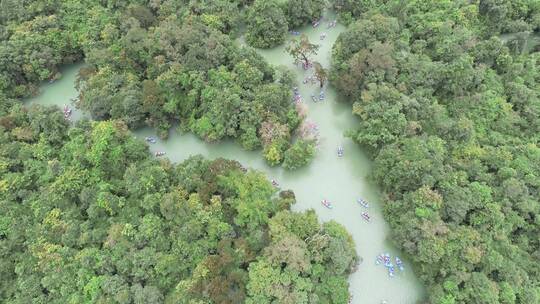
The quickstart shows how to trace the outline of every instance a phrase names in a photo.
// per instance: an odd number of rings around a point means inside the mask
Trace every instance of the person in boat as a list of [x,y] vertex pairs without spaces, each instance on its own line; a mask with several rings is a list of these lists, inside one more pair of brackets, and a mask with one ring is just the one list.
[[333,207],[331,203],[328,200],[324,199],[323,199],[321,203],[326,207],[330,209],[334,208]]
[[271,182],[273,186],[277,187],[280,185],[276,182],[278,181],[276,181],[273,179],[272,178]]
[[370,217],[366,212],[362,212],[362,214],[361,214],[363,218],[367,221],[370,221]]
[[324,40],[326,37],[326,33],[322,33],[320,36],[320,40]]
[[145,137],[145,141],[149,142],[150,143],[156,143],[156,138],[149,136],[151,137]]
[[359,204],[366,208],[369,208],[369,203],[362,199],[363,198],[358,198],[357,201]]
[[156,151],[158,152],[155,152],[155,156],[157,157],[165,155],[165,152],[160,151]]
[[403,271],[404,270],[403,263],[399,258],[400,257],[395,257],[395,260],[396,264],[400,270],[401,271]]
[[337,152],[339,157],[343,156],[344,152],[344,150],[342,146],[338,146],[338,150]]

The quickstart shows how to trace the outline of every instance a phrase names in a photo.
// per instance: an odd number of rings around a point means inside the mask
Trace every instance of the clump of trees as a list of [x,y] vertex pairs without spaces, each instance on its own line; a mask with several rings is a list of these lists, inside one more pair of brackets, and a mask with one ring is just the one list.
[[[282,7],[273,2],[215,1],[207,2],[193,1],[186,5],[176,1],[163,1],[160,5],[123,2],[108,5],[98,1],[83,2],[52,2],[42,6],[15,6],[1,13],[0,21],[6,30],[0,33],[0,75],[0,98],[5,109],[9,109],[15,99],[35,93],[39,82],[59,78],[58,65],[85,59],[87,65],[80,73],[78,84],[80,95],[77,106],[91,114],[96,120],[121,119],[131,128],[151,125],[164,139],[172,126],[177,125],[183,131],[191,131],[207,141],[218,141],[224,138],[234,138],[246,149],[266,148],[271,141],[263,141],[260,136],[263,124],[285,125],[287,134],[274,139],[280,143],[281,154],[289,148],[291,135],[302,120],[292,102],[292,78],[288,74],[269,65],[252,49],[239,47],[232,41],[237,34],[244,6],[254,14],[279,14],[281,19],[275,22],[279,35],[268,34],[273,31],[268,25],[258,24],[263,30],[254,35],[280,43],[286,38],[287,26]],[[266,22],[266,17],[251,16],[250,22]],[[280,157],[272,159],[271,164],[281,164]]]
[[360,9],[371,13],[364,15],[347,6],[353,1],[335,1],[344,10],[358,19],[337,40],[333,49],[333,61],[330,80],[352,103],[353,113],[360,118],[357,129],[349,131],[349,136],[370,151],[374,162],[373,176],[384,192],[384,214],[392,229],[393,240],[412,258],[416,270],[427,286],[431,303],[540,303],[538,252],[540,248],[539,236],[540,167],[538,142],[540,129],[539,53],[516,52],[496,36],[501,31],[492,23],[496,11],[505,12],[497,23],[508,26],[524,15],[530,29],[536,26],[528,14],[538,10],[538,6],[524,4],[519,14],[509,0],[498,6],[492,1],[480,1],[480,5],[457,1],[389,2],[385,4],[372,3]]
[[287,21],[283,12],[279,5],[278,0],[256,0],[249,10],[246,22],[247,26],[246,41],[252,46],[260,48],[270,48],[282,44],[285,40],[288,33],[288,28]]
[[261,173],[249,170],[245,172],[238,162],[221,159],[211,161],[195,156],[178,165],[150,157],[148,147],[129,132],[125,122],[113,120],[97,122],[81,121],[69,128],[59,109],[36,106],[29,109],[16,105],[0,117],[0,295],[4,302],[39,303],[271,303],[345,303],[348,298],[347,277],[357,262],[352,239],[342,226],[332,221],[321,224],[313,210],[300,213],[289,211],[296,198],[291,191],[278,192]]
[[317,54],[319,47],[319,45],[310,42],[308,37],[304,33],[297,39],[292,39],[286,47],[286,51],[292,56],[296,63],[301,63],[306,69],[311,63],[311,57]]
[[325,0],[289,0],[283,2],[283,7],[289,28],[297,28],[304,25],[320,19],[325,8],[327,4]]
[[283,164],[284,168],[289,169],[296,169],[306,165],[310,162],[313,157],[315,153],[315,141],[309,140],[299,139],[285,152],[283,156],[284,160]]
[[249,45],[259,48],[270,48],[282,44],[285,40],[289,30],[308,24],[320,19],[326,6],[326,0],[255,0],[253,4],[249,8],[246,22],[247,24],[246,40]]

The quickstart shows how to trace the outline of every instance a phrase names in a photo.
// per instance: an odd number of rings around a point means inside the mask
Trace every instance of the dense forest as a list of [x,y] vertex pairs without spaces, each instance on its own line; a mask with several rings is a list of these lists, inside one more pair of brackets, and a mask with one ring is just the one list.
[[[278,36],[284,38],[288,30],[287,20],[292,20],[291,26],[301,25],[322,14],[324,1],[306,1],[299,15],[295,0],[278,3],[257,1],[249,8],[241,1],[175,1],[151,2],[144,5],[139,1],[97,1],[32,1],[33,5],[24,6],[11,1],[2,1],[0,38],[7,43],[0,44],[0,97],[4,106],[16,102],[10,99],[35,94],[40,81],[60,78],[58,70],[61,64],[84,60],[87,66],[81,71],[78,83],[80,94],[77,106],[91,114],[97,120],[122,119],[131,129],[146,125],[156,128],[161,137],[166,138],[171,127],[176,126],[183,131],[190,131],[208,141],[216,141],[226,138],[234,138],[246,149],[253,150],[261,147],[274,153],[265,157],[270,165],[292,162],[285,159],[287,155],[299,156],[306,164],[312,155],[308,153],[297,155],[296,151],[304,151],[303,146],[308,142],[311,151],[314,144],[308,140],[294,143],[293,138],[298,136],[297,130],[303,118],[293,103],[293,78],[287,69],[269,66],[253,49],[239,46],[235,40],[244,15],[257,24],[248,23],[248,42],[255,46],[274,46],[284,41],[268,33],[268,21],[279,20],[281,29]],[[257,14],[272,12],[273,6],[279,14],[275,17],[253,16]]]
[[[252,49],[237,42],[241,34],[249,46],[267,48],[285,43],[289,31],[318,19],[328,4],[349,28],[334,45],[329,76],[332,85],[352,104],[352,112],[359,117],[358,127],[346,134],[368,151],[374,161],[372,177],[384,193],[384,214],[392,229],[392,239],[413,261],[414,269],[428,289],[428,303],[519,304],[540,303],[540,46],[531,43],[540,32],[540,1],[528,0],[438,0],[420,1],[324,0],[220,0],[216,1],[132,0],[26,1],[0,0],[0,300],[12,303],[347,303],[347,277],[358,260],[349,234],[335,222],[320,224],[314,212],[294,213],[289,208],[295,201],[293,192],[276,190],[260,173],[242,168],[237,162],[221,159],[209,161],[196,156],[180,164],[150,158],[147,147],[132,136],[128,129],[151,125],[165,139],[173,126],[209,141],[233,138],[246,149],[261,149],[267,163],[293,169],[306,165],[315,152],[312,140],[300,138],[303,116],[293,103],[293,76],[286,68],[270,66]],[[58,79],[60,65],[85,60],[77,84],[80,93],[77,106],[90,113],[96,122],[82,121],[70,127],[58,108],[22,108],[20,99],[36,94],[40,82]]]
[[70,128],[59,110],[51,108],[33,107],[29,109],[16,106],[0,120],[0,223],[0,298],[3,303],[313,303],[345,303],[349,298],[347,278],[357,262],[352,239],[342,226],[333,221],[320,224],[313,210],[298,214],[289,210],[296,199],[291,191],[279,191],[260,173],[242,168],[238,162],[221,159],[209,162],[201,157],[193,157],[180,164],[151,158],[146,145],[132,136],[123,121],[81,122]]
[[[384,213],[392,228],[393,240],[414,260],[416,272],[427,285],[430,303],[450,304],[455,303],[540,303],[540,54],[537,48],[529,52],[526,43],[533,33],[540,31],[540,1],[384,1],[387,5],[374,5],[375,1],[335,1],[334,7],[341,11],[342,20],[350,23],[349,29],[339,37],[333,48],[332,82],[353,104],[353,113],[361,119],[357,129],[349,132],[350,137],[370,151],[374,160],[373,178],[384,191]],[[505,45],[497,36],[509,32],[518,32]]]

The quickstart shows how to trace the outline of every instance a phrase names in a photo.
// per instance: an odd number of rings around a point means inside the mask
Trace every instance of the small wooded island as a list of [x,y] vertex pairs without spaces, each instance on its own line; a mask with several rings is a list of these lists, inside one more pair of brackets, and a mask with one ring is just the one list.
[[[365,1],[361,0],[149,1],[0,1],[0,303],[436,303],[519,304],[540,303],[540,5],[535,1]],[[57,91],[52,102],[39,94],[62,84],[71,88]],[[76,64],[78,69],[71,79],[63,71]]]

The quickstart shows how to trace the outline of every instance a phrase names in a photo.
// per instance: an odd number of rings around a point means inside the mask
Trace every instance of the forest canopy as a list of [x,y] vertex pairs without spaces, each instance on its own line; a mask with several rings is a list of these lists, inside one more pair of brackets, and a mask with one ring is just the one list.
[[0,295],[4,303],[209,303],[345,303],[348,298],[347,278],[357,261],[353,240],[342,226],[333,221],[321,224],[313,210],[300,213],[289,211],[296,198],[291,191],[278,191],[260,172],[243,169],[238,162],[221,159],[209,161],[197,156],[176,165],[166,160],[159,161],[151,157],[145,144],[134,138],[123,121],[81,122],[70,128],[59,110],[37,106],[29,109],[16,106],[0,120]]
[[[428,287],[429,303],[470,303],[487,304],[540,303],[540,146],[540,53],[525,46],[539,30],[540,7],[537,1],[479,1],[479,5],[466,1],[389,1],[385,4],[376,5],[374,1],[334,1],[334,5],[350,23],[348,30],[340,35],[333,48],[331,82],[352,104],[352,112],[360,118],[357,128],[348,132],[350,137],[371,152],[374,163],[373,178],[384,191],[384,213],[391,226],[393,239],[414,261],[416,272]],[[506,43],[498,35],[506,32],[517,32]]]
[[[347,303],[347,278],[357,261],[351,236],[336,222],[320,223],[313,211],[294,213],[289,208],[296,201],[291,191],[278,192],[260,173],[242,168],[237,162],[221,159],[210,161],[196,156],[178,165],[150,158],[146,145],[135,139],[128,129],[151,125],[164,139],[173,126],[211,142],[232,137],[247,149],[259,149],[268,163],[294,169],[308,163],[315,153],[311,138],[295,139],[305,125],[303,114],[292,104],[293,75],[286,69],[271,66],[251,48],[241,46],[237,39],[244,29],[248,45],[269,48],[283,43],[289,31],[319,19],[327,2],[318,0],[253,1],[249,0],[71,1],[7,1],[0,2],[0,298],[9,303],[273,303]],[[516,304],[540,303],[540,44],[540,1],[523,0],[448,0],[410,1],[332,0],[328,2],[348,28],[334,44],[330,71],[319,70],[350,103],[359,125],[346,134],[369,153],[374,162],[372,177],[382,190],[384,214],[391,227],[393,241],[408,255],[418,276],[427,287],[429,303]],[[36,94],[40,83],[60,78],[60,66],[84,60],[86,64],[79,74],[77,106],[90,113],[97,122],[82,121],[70,128],[59,109],[40,107],[24,108],[20,99]]]
[[[0,38],[3,42],[0,48],[0,99],[4,112],[15,103],[15,99],[35,94],[40,81],[53,81],[60,76],[59,65],[84,60],[86,64],[78,79],[79,98],[76,105],[97,120],[121,119],[131,128],[149,126],[156,129],[160,137],[166,138],[173,127],[192,132],[206,141],[217,141],[228,138],[236,139],[245,149],[272,149],[281,156],[291,148],[297,129],[303,118],[293,104],[293,78],[287,70],[270,66],[252,49],[235,42],[243,17],[248,16],[247,40],[254,46],[265,47],[282,43],[287,33],[288,12],[301,15],[294,18],[296,26],[322,14],[323,1],[303,1],[301,7],[294,10],[286,10],[297,1],[284,2],[204,1],[169,1],[144,4],[135,1],[107,2],[98,1],[38,2],[30,6],[20,6],[10,2],[1,3],[10,9],[0,15]],[[279,137],[264,141],[265,131],[279,129]],[[273,158],[268,164],[279,165],[284,160],[282,156]],[[257,14],[270,14],[261,17]]]

